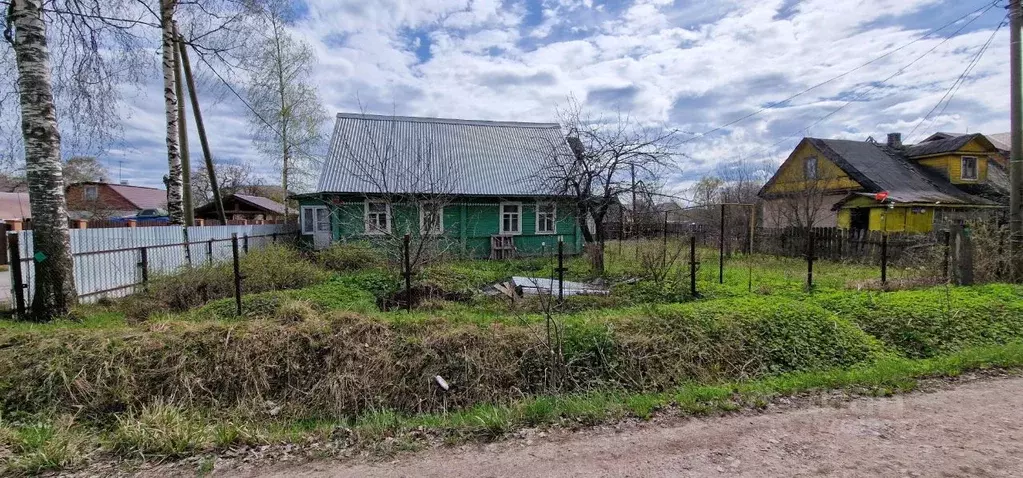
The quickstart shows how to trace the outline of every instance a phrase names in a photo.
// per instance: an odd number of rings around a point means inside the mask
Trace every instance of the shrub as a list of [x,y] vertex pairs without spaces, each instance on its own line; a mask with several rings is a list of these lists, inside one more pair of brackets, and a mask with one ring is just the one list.
[[924,290],[900,291],[880,294],[867,292],[822,295],[814,299],[817,303],[846,317],[893,349],[908,357],[930,357],[960,350],[967,347],[1002,344],[1023,339],[1023,291],[1018,286],[1002,285],[987,285],[968,288],[951,288],[940,287]]
[[301,300],[288,300],[281,305],[276,312],[275,318],[278,322],[285,323],[303,322],[314,318],[318,315],[309,301]]
[[617,323],[615,358],[619,366],[637,372],[633,379],[656,384],[673,384],[680,376],[703,380],[742,378],[795,370],[807,370],[848,365],[873,359],[882,353],[883,346],[851,323],[817,306],[786,299],[748,298],[651,307],[648,311],[633,320]]
[[386,257],[382,251],[374,248],[367,242],[350,242],[348,243],[336,243],[325,249],[316,252],[315,257],[316,262],[328,270],[340,272],[348,272],[383,267],[386,263]]
[[[232,263],[201,266],[184,270],[176,274],[158,277],[151,281],[147,291],[122,300],[120,307],[131,320],[142,320],[154,312],[162,310],[176,312],[185,311],[202,305],[212,300],[234,296],[234,279]],[[243,291],[248,294],[299,288],[326,281],[330,274],[306,260],[294,249],[278,243],[251,252],[240,259],[240,272],[243,278]]]

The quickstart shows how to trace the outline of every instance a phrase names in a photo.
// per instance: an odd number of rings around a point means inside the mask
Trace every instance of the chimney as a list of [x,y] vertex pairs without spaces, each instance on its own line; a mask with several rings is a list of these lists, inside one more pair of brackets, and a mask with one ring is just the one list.
[[895,149],[902,149],[903,147],[901,133],[887,133],[887,147]]
[[122,185],[129,185],[129,181],[127,180],[121,180],[120,183]]

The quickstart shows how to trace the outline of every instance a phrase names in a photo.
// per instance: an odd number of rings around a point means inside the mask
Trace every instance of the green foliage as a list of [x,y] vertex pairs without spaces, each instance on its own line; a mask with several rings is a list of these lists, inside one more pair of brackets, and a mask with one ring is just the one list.
[[339,242],[315,253],[315,262],[328,270],[339,272],[348,272],[379,268],[386,266],[386,259],[384,252],[374,247],[369,242],[351,242],[343,243]]
[[859,293],[836,293],[818,296],[813,299],[822,306],[852,320],[868,333],[876,337],[893,349],[909,357],[931,357],[975,346],[1002,344],[1023,339],[1023,290],[1017,286],[995,284],[968,288],[938,287],[925,290],[903,291],[884,293],[863,292]]
[[[88,437],[74,422],[70,416],[60,416],[53,420],[33,421],[20,426],[7,426],[0,421],[0,474],[23,475],[36,475],[49,471],[73,469],[85,463],[88,448],[92,446]],[[10,452],[10,456],[5,456],[4,449]]]
[[[182,312],[202,305],[212,300],[234,296],[234,280],[232,264],[205,265],[185,270],[176,274],[159,277],[151,281],[146,292],[128,297],[121,302],[122,310],[130,320],[140,321],[159,311]],[[301,288],[326,281],[330,274],[303,258],[297,250],[284,245],[273,244],[251,252],[240,259],[240,271],[243,278],[243,291],[248,294]]]

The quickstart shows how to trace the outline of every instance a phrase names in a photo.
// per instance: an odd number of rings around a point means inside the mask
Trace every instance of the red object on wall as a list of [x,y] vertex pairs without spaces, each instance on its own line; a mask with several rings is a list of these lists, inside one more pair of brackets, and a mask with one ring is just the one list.
[[875,200],[881,202],[882,202],[888,198],[888,192],[886,191],[882,191],[875,194]]

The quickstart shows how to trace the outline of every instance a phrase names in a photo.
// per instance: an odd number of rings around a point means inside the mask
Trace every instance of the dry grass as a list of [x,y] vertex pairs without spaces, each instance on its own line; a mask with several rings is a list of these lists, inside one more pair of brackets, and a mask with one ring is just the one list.
[[[274,402],[274,415],[335,418],[357,415],[373,408],[417,412],[501,402],[526,394],[603,389],[659,390],[693,379],[734,379],[799,368],[845,365],[869,359],[878,347],[870,338],[819,308],[754,299],[731,311],[696,304],[632,311],[627,318],[575,315],[564,320],[562,333],[564,356],[556,390],[548,389],[553,366],[541,343],[542,326],[537,323],[453,323],[440,319],[398,321],[367,318],[351,314],[321,315],[301,300],[285,303],[274,319],[231,323],[159,323],[116,329],[11,331],[0,335],[0,398],[4,409],[31,412],[50,409],[73,411],[98,420],[113,413],[162,406],[214,409],[248,408],[254,416],[271,412],[263,403]],[[781,348],[793,341],[814,343],[814,347],[778,354],[768,349]],[[433,381],[439,374],[453,386],[443,393]],[[786,306],[797,312],[786,315],[781,312]]]

